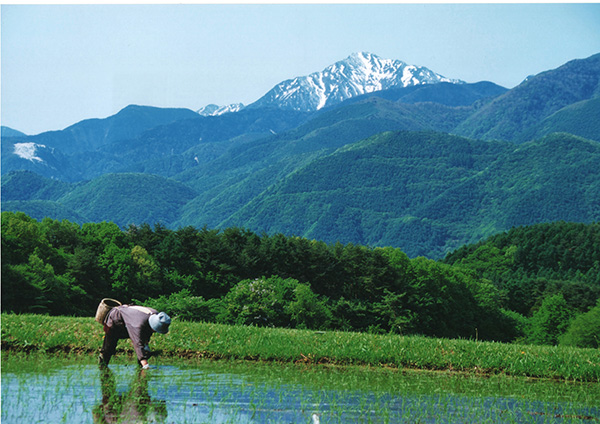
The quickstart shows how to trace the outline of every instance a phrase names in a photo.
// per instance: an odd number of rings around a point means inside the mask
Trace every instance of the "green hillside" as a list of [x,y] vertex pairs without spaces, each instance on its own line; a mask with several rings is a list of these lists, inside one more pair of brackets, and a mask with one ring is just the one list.
[[281,136],[239,146],[219,160],[206,163],[194,176],[198,178],[185,183],[149,174],[108,174],[85,183],[70,185],[25,172],[11,174],[2,178],[3,210],[21,210],[39,219],[49,217],[81,221],[112,221],[123,227],[129,224],[160,223],[171,228],[183,226],[242,227],[257,231],[295,235],[324,241],[400,247],[411,257],[422,256],[438,258],[466,243],[471,243],[511,227],[553,221],[591,222],[600,220],[600,143],[563,133],[551,134],[541,139],[516,146],[512,143],[478,141],[436,132],[387,132],[337,148],[316,150],[312,147],[303,148],[318,131],[307,131],[304,138],[288,140]]
[[[544,72],[529,78],[518,86],[495,99],[471,115],[456,128],[453,132],[468,137],[475,138],[505,140],[520,142],[527,141],[531,135],[532,128],[537,126],[539,122],[549,117],[563,108],[582,101],[598,97],[600,82],[600,53],[586,59],[574,60],[556,69]],[[573,133],[584,135],[578,129]],[[578,120],[579,123],[587,125],[586,121]],[[592,138],[597,139],[597,132]]]
[[473,271],[478,278],[488,280],[505,293],[506,307],[528,316],[540,308],[543,299],[558,294],[562,295],[570,309],[584,313],[595,306],[600,294],[600,223],[585,224],[560,221],[513,228],[506,232],[498,234],[478,243],[464,246],[448,255],[443,261],[454,266]]
[[212,226],[218,226],[231,215],[278,180],[305,165],[344,146],[381,132],[393,130],[430,130],[447,131],[468,113],[468,108],[453,108],[433,103],[413,105],[395,103],[379,98],[371,98],[364,101],[325,112],[295,129],[282,134],[232,148],[211,162],[190,169],[172,177],[193,187],[199,192],[199,196],[185,208],[180,225],[195,225],[199,222]]
[[70,184],[57,180],[45,178],[33,172],[25,171],[15,171],[3,176],[1,181],[2,201],[22,200],[57,200],[73,188]]
[[35,219],[40,221],[46,218],[51,218],[59,220],[66,220],[80,224],[88,221],[87,217],[84,216],[64,205],[55,201],[45,200],[3,200],[1,204],[2,211],[18,211],[23,212]]
[[341,149],[302,168],[271,187],[223,222],[223,226],[237,226],[296,235],[332,242],[338,241],[380,246],[389,245],[401,248],[411,256],[439,257],[465,243],[475,241],[512,226],[564,219],[585,222],[597,221],[600,186],[600,144],[565,134],[553,135],[517,148],[511,143],[475,141],[439,133],[398,132],[382,134]]
[[67,207],[85,216],[93,222],[112,221],[121,226],[125,226],[131,223],[140,224],[146,222],[169,224],[175,220],[180,213],[180,209],[195,196],[195,192],[189,188],[177,182],[157,176],[145,174],[107,174],[84,184],[79,185],[73,190],[58,201]]
[[554,113],[532,128],[531,132],[534,134],[531,138],[537,138],[555,132],[566,132],[600,142],[600,97],[579,102],[565,107]]

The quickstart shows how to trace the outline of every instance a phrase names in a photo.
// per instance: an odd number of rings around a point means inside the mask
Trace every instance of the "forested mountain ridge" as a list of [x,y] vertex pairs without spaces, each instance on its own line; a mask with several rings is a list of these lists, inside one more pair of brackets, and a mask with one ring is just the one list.
[[[76,182],[115,172],[141,172],[171,175],[220,155],[233,146],[295,127],[305,121],[310,114],[300,112],[265,109],[251,110],[214,117],[205,117],[186,109],[167,109],[133,106],[128,106],[114,116],[100,120],[87,120],[60,131],[54,131],[24,138],[14,137],[2,139],[2,173],[24,169],[33,171],[45,176],[71,182]],[[42,151],[46,156],[37,155],[38,159],[32,160],[32,154],[23,155],[19,146],[28,146],[30,152]],[[199,146],[191,155],[181,155],[193,146]],[[125,133],[130,133],[129,138],[117,138]]]
[[485,102],[507,92],[508,89],[488,81],[482,81],[475,83],[470,83],[456,84],[445,82],[441,82],[434,84],[419,85],[378,91],[354,97],[345,101],[343,105],[348,105],[372,97],[377,97],[396,102],[413,104],[418,103],[434,103],[441,104],[452,107],[465,106],[470,106],[478,102]]
[[[600,53],[585,59],[573,60],[556,69],[543,72],[527,79],[518,86],[499,96],[471,115],[455,129],[455,133],[469,137],[475,138],[508,140],[518,142],[525,142],[534,133],[539,122],[558,112],[562,109],[576,103],[600,97]],[[573,126],[571,132],[576,135],[591,136],[589,132],[585,134],[579,132],[578,126]],[[587,123],[579,121],[579,126]],[[594,139],[598,140],[598,134],[595,134]]]
[[233,147],[216,159],[178,174],[174,178],[194,188],[200,193],[196,200],[188,206],[179,224],[187,225],[200,221],[210,226],[216,226],[255,196],[259,194],[280,179],[314,160],[332,152],[339,148],[383,131],[406,129],[416,130],[431,129],[448,129],[466,113],[466,108],[452,108],[438,104],[404,105],[376,97],[325,112],[293,130],[275,136]]
[[3,176],[1,184],[2,201],[9,201],[46,200],[56,201],[57,200],[72,189],[72,185],[63,181],[55,180],[50,180],[30,171],[13,171]]
[[[515,226],[560,220],[591,222],[600,220],[600,143],[567,134],[555,134],[517,146],[507,142],[485,142],[441,133],[400,131],[383,133],[342,147],[320,156],[309,152],[289,153],[303,145],[294,142],[280,159],[269,164],[276,154],[257,149],[266,156],[266,167],[253,169],[257,162],[241,160],[228,179],[220,173],[186,184],[161,177],[141,174],[113,174],[55,190],[56,182],[46,179],[47,186],[35,174],[17,173],[4,180],[2,191],[19,193],[17,185],[41,186],[31,192],[42,193],[28,199],[19,194],[14,200],[51,200],[90,221],[112,220],[122,226],[155,221],[171,228],[190,225],[200,227],[207,223],[197,217],[223,218],[212,227],[243,227],[255,231],[278,232],[331,242],[400,247],[411,257],[422,255],[436,259],[466,243],[470,243]],[[201,192],[190,188],[202,181],[215,184]],[[39,201],[30,213],[39,219]],[[25,201],[18,205],[28,211]],[[274,142],[270,147],[283,147]]]
[[[201,116],[186,109],[163,109],[131,105],[109,118],[85,120],[62,131],[52,131],[34,136],[7,138],[2,140],[2,173],[24,169],[36,172],[47,177],[73,182],[90,179],[106,173],[119,172],[142,172],[171,176],[218,158],[242,144],[290,131],[316,117],[313,127],[340,125],[352,117],[359,119],[347,133],[357,129],[363,138],[384,130],[404,129],[408,130],[429,129],[448,132],[468,116],[468,106],[477,101],[504,92],[502,88],[491,83],[459,84],[440,83],[373,93],[355,98],[350,102],[341,104],[335,114],[330,113],[334,108],[326,108],[319,114],[273,108],[250,108],[218,116]],[[379,105],[380,115],[390,113],[385,126],[373,126],[367,119],[373,119],[368,108],[352,106],[353,102],[368,103],[370,97],[389,100]],[[29,146],[30,156],[21,155],[18,146]],[[464,106],[454,111],[452,106]],[[39,160],[31,160],[33,153]],[[403,106],[398,103],[414,104]]]
[[[189,110],[128,107],[114,117],[81,122],[66,130],[29,137],[2,137],[2,210],[23,210],[40,219],[47,216],[83,222],[107,218],[121,225],[147,220],[175,228],[188,225],[218,228],[235,224],[259,231],[267,229],[327,240],[402,247],[410,256],[425,255],[438,258],[465,242],[472,242],[512,226],[559,220],[590,222],[598,219],[597,141],[600,137],[598,91],[598,54],[534,76],[508,91],[491,83],[461,84],[440,83],[369,93],[314,113],[250,108],[218,116],[201,116]],[[447,135],[480,130],[492,122],[494,131],[503,127],[512,138],[491,143]],[[24,173],[17,178],[6,174],[12,170],[28,170],[45,177],[75,183],[58,186]],[[371,151],[374,139],[382,143],[393,157]],[[495,153],[478,157],[477,149],[484,146]],[[391,139],[402,140],[403,150],[394,149]],[[140,185],[141,197],[127,185]],[[304,192],[294,184],[304,179]],[[347,185],[331,190],[337,180]],[[355,158],[357,152],[366,153],[366,158]],[[135,136],[124,140],[128,130]],[[485,130],[484,139],[493,133]]]
[[563,219],[582,222],[592,222],[600,218],[597,206],[600,202],[600,144],[565,134],[555,134],[517,148],[510,143],[476,141],[437,133],[392,132],[379,135],[340,149],[332,154],[310,163],[262,193],[220,225],[225,226],[238,226],[297,235],[332,242],[337,240],[377,246],[391,245],[401,248],[411,256],[439,257],[465,243],[471,242],[515,226]]
[[170,224],[178,218],[181,212],[181,207],[194,198],[197,194],[192,189],[178,182],[155,175],[127,173],[121,174],[107,174],[87,182],[70,184],[44,178],[30,172],[13,172],[2,180],[3,211],[18,206],[20,210],[27,210],[30,215],[38,219],[45,218],[47,212],[44,208],[54,212],[54,216],[80,223],[89,222],[113,221],[122,227],[132,224],[147,222]]

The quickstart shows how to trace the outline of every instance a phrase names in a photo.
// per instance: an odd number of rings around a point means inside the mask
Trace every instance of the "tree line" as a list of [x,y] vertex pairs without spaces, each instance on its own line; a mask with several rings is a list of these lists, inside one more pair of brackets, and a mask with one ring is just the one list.
[[[2,212],[2,312],[92,316],[101,298],[111,297],[126,303],[141,303],[167,312],[182,319],[238,324],[326,330],[364,331],[503,341],[522,341],[551,344],[562,341],[581,345],[574,335],[567,341],[566,336],[579,318],[587,329],[598,316],[599,281],[596,276],[598,260],[592,262],[586,272],[566,270],[576,276],[575,281],[529,275],[517,266],[508,277],[500,262],[528,256],[512,246],[497,248],[502,254],[478,252],[477,260],[467,260],[474,251],[492,249],[484,244],[466,247],[448,256],[444,262],[421,257],[412,259],[396,247],[372,248],[353,244],[327,243],[279,234],[259,234],[240,228],[215,229],[187,227],[171,230],[161,225],[130,226],[124,230],[112,222],[77,224],[49,219],[37,221],[23,213]],[[595,227],[583,226],[595,246],[600,244]],[[540,277],[546,283],[543,290],[530,288],[532,279],[538,286]],[[534,297],[518,303],[519,290]],[[584,298],[586,307],[573,307],[574,302]]]

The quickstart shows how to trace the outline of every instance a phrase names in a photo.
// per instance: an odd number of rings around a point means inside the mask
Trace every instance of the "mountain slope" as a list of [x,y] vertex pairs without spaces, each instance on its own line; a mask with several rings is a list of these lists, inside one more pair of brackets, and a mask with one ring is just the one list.
[[288,132],[232,148],[212,161],[187,170],[173,177],[199,191],[199,196],[186,206],[179,225],[194,225],[198,222],[216,227],[226,218],[276,181],[304,165],[341,147],[384,131],[397,130],[426,130],[449,131],[470,111],[465,108],[452,108],[433,103],[413,105],[396,103],[376,97],[321,113],[316,117],[295,129]]
[[556,69],[544,72],[528,79],[513,89],[498,97],[475,113],[458,126],[454,133],[472,138],[510,140],[517,142],[527,141],[532,134],[532,129],[540,122],[563,108],[582,101],[600,97],[600,53],[585,59],[571,61]]
[[23,133],[17,130],[5,126],[1,126],[0,130],[1,130],[0,136],[3,138],[8,137],[26,137],[26,134]]
[[90,221],[87,217],[83,216],[58,202],[47,200],[27,200],[23,201],[19,200],[12,200],[8,201],[2,201],[1,208],[2,211],[16,211],[23,212],[36,220],[40,221],[47,217],[57,220],[67,220],[81,225]]
[[95,150],[102,146],[119,140],[133,138],[152,128],[179,120],[199,118],[198,114],[188,109],[178,109],[160,108],[145,106],[129,105],[116,114],[104,119],[88,119],[75,124],[61,131],[51,131],[28,137],[26,141],[45,145],[49,147],[60,149],[63,153],[68,155],[72,153]]
[[102,119],[90,119],[79,122],[61,131],[50,131],[33,136],[11,137],[2,141],[2,174],[12,171],[29,170],[47,177],[73,182],[93,177],[90,170],[100,168],[100,173],[112,172],[111,166],[122,161],[117,157],[98,152],[101,147],[114,142],[138,136],[154,127],[181,120],[201,118],[194,112],[187,109],[167,109],[132,105],[123,109],[115,115]]
[[424,255],[439,257],[465,243],[475,241],[513,226],[564,219],[582,222],[589,222],[599,219],[600,185],[600,144],[565,134],[556,134],[535,142],[525,144],[516,151],[511,143],[474,141],[444,134],[400,132],[382,134],[346,147],[311,163],[271,187],[223,222],[222,226],[240,226],[272,232],[280,232],[332,242],[339,241],[381,246],[388,245],[400,247],[411,256]]
[[507,92],[507,89],[491,82],[484,81],[476,83],[469,83],[457,84],[444,82],[397,88],[392,88],[388,90],[377,91],[370,93],[354,97],[345,101],[342,105],[348,105],[352,103],[362,101],[370,97],[379,97],[391,101],[412,104],[426,102],[431,102],[453,107],[473,105],[475,102],[489,100]]
[[309,164],[267,190],[220,225],[262,228],[268,232],[282,232],[332,242],[338,241],[372,245],[388,245],[399,246],[410,255],[425,254],[418,245],[427,246],[429,253],[445,251],[445,244],[453,234],[433,221],[414,215],[416,210],[437,196],[441,195],[463,180],[485,169],[497,156],[511,149],[507,144],[472,141],[459,137],[429,132],[387,132],[347,146]]
[[43,177],[33,172],[27,171],[14,171],[2,177],[1,185],[2,201],[50,200],[57,200],[72,189],[71,185],[60,181]]
[[[3,210],[22,210],[36,217],[68,218],[76,222],[109,220],[121,225],[159,222],[172,228],[184,225],[219,227],[238,226],[269,233],[280,232],[326,241],[400,247],[410,256],[441,257],[453,249],[515,226],[559,220],[585,222],[600,221],[600,143],[567,134],[552,134],[542,139],[517,146],[510,142],[484,142],[441,133],[400,131],[383,133],[326,151],[302,150],[313,134],[308,131],[306,139],[284,140],[283,136],[263,143],[273,150],[253,163],[245,155],[265,150],[240,151],[228,161],[232,167],[211,178],[212,167],[204,168],[205,175],[195,183],[197,188],[203,182],[210,186],[197,192],[178,182],[156,176],[140,174],[109,174],[78,185],[64,185],[24,172],[4,176],[2,191],[15,199],[35,199],[3,201]],[[28,196],[18,191],[20,183],[32,187]],[[70,189],[64,196],[55,199],[66,188]]]
[[11,137],[2,139],[1,150],[1,156],[2,174],[14,171],[22,170],[34,172],[48,178],[56,178],[68,181],[72,181],[78,173],[74,170],[70,159],[57,149],[41,144],[30,141],[32,138]]
[[180,208],[195,196],[195,192],[182,184],[157,176],[142,174],[107,174],[84,184],[79,185],[73,190],[59,199],[59,203],[95,222],[106,221],[112,221],[123,227],[130,224],[155,223],[169,224],[175,220],[180,213]]
[[[61,131],[55,131],[31,137],[2,139],[2,173],[19,170],[29,170],[44,176],[74,182],[93,178],[107,173],[138,172],[159,173],[166,176],[175,174],[206,160],[201,156],[204,149],[212,156],[220,154],[238,142],[246,142],[295,127],[306,120],[310,114],[301,112],[272,109],[257,109],[211,117],[204,117],[186,109],[167,109],[133,106],[129,106],[113,116],[102,120],[86,120]],[[172,158],[199,144],[203,146],[184,163]],[[208,146],[207,144],[234,139],[235,143]]]
[[600,142],[600,96],[592,99],[586,100],[569,105],[563,108],[546,118],[538,124],[532,127],[530,131],[531,135],[526,135],[527,138],[538,138],[556,132],[565,132]]
[[313,111],[337,104],[349,98],[376,91],[385,90],[395,87],[402,87],[443,82],[461,83],[461,81],[446,78],[426,68],[407,64],[398,60],[383,59],[373,54],[362,52],[353,54],[347,58],[332,65],[319,72],[281,82],[249,107],[276,106],[280,108],[304,111]]

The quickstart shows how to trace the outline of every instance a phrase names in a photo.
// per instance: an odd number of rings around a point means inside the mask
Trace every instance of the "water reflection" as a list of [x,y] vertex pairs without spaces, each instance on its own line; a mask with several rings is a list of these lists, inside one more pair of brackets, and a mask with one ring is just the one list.
[[10,365],[3,354],[1,424],[46,423],[88,424],[93,423],[216,423],[253,424],[372,423],[376,424],[407,423],[435,424],[440,423],[581,423],[600,422],[600,385],[516,379],[500,376],[481,379],[471,376],[462,376],[344,369],[210,361],[194,364],[159,365],[145,372],[130,365],[113,365],[99,370],[98,365],[58,363],[51,369],[29,369]]
[[93,409],[93,413],[94,423],[143,423],[164,422],[167,416],[167,409],[165,400],[152,400],[148,392],[148,376],[146,370],[140,370],[134,374],[129,390],[123,393],[119,393],[117,389],[117,382],[114,374],[107,365],[100,368],[100,381],[102,397],[102,402]]

